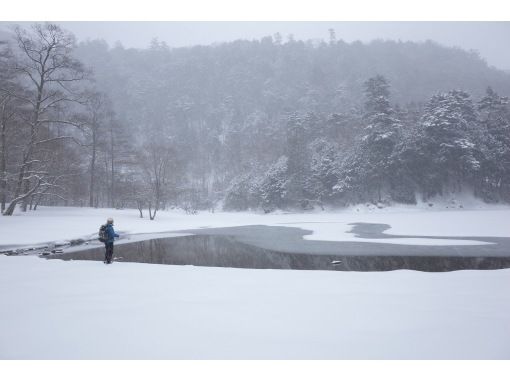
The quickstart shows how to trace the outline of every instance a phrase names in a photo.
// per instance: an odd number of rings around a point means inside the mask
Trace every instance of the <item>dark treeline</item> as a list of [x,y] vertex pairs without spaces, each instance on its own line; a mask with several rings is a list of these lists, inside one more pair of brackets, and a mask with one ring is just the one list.
[[441,46],[431,42],[420,43],[384,41],[345,43],[331,35],[329,41],[296,41],[290,36],[284,40],[278,35],[257,40],[172,49],[154,39],[148,49],[125,49],[119,44],[110,48],[103,40],[76,43],[72,35],[52,24],[38,24],[27,30],[16,28],[11,37],[0,43],[0,201],[3,215],[11,215],[17,205],[23,210],[36,209],[38,205],[74,205],[98,207],[138,207],[141,215],[146,208],[153,219],[159,209],[178,206],[190,211],[222,205],[226,209],[240,210],[247,209],[308,208],[327,204],[338,206],[361,202],[397,202],[412,203],[438,195],[468,191],[488,202],[510,201],[510,111],[506,94],[510,93],[510,75],[490,67],[475,53]]

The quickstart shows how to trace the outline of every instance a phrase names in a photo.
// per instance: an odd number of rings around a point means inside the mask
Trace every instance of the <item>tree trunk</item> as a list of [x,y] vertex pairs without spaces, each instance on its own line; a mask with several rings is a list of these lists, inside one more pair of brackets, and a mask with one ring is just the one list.
[[110,127],[110,131],[111,159],[110,166],[111,164],[111,196],[110,194],[111,200],[111,208],[115,207],[115,203],[114,198],[115,194],[114,189],[114,136],[112,127]]
[[5,210],[7,193],[7,180],[6,165],[7,155],[6,148],[7,150],[6,137],[6,125],[5,120],[2,120],[0,135],[0,145],[1,143],[0,150],[1,152],[0,159],[0,211],[2,214]]
[[[42,99],[45,82],[43,78],[40,78],[40,82],[37,88],[37,97],[32,120],[30,141],[21,167],[14,200],[12,201],[4,215],[12,215],[13,212],[17,203],[21,201],[23,202],[21,210],[26,211],[28,194],[30,190],[30,185],[29,180],[24,180],[24,175],[26,172],[30,172],[32,166],[31,161],[37,138],[37,137]],[[20,198],[21,188],[24,184],[25,188],[25,196]]]
[[38,199],[35,204],[33,208],[33,211],[36,211],[38,206],[38,203],[40,199]]
[[7,208],[3,213],[4,216],[12,216],[14,211],[17,204],[17,202],[12,201]]
[[143,218],[143,203],[141,201],[137,201],[137,206],[140,214],[140,218]]
[[34,187],[31,189],[26,193],[13,199],[7,208],[3,215],[8,216],[12,216],[13,213],[17,204],[21,201],[25,200],[29,197],[39,188],[40,182],[39,180]]
[[[45,80],[41,77],[39,84],[37,88],[37,96],[31,128],[31,133],[30,144],[27,153],[25,163],[24,161],[25,172],[29,172],[31,170],[32,164],[30,163],[37,138],[38,129],[39,125],[40,113],[42,102],[43,92],[45,85]],[[25,194],[29,193],[30,187],[30,180],[24,180]],[[28,196],[23,199],[22,211],[26,213]]]
[[[25,197],[22,202],[22,211],[25,212],[27,211],[28,203],[28,198],[30,197]],[[30,181],[28,180],[24,180],[24,190],[23,190],[25,194],[29,191],[30,187]]]
[[150,220],[154,220],[157,212],[158,208],[157,204],[155,205],[154,212],[152,212],[151,202],[150,204],[149,202],[149,216]]
[[33,209],[35,211],[37,208],[39,204],[43,197],[43,194],[39,194],[39,195]]
[[[23,182],[24,173],[25,165],[22,165],[18,177],[14,195],[14,198],[10,203],[3,215],[7,216],[11,216],[13,213],[17,204],[22,198],[20,198],[21,189]],[[26,158],[25,157],[24,162],[26,162]]]
[[94,205],[94,200],[95,178],[95,172],[96,150],[96,145],[97,139],[96,132],[96,128],[94,125],[92,133],[92,151],[90,175],[90,186],[89,203],[89,207],[93,207]]

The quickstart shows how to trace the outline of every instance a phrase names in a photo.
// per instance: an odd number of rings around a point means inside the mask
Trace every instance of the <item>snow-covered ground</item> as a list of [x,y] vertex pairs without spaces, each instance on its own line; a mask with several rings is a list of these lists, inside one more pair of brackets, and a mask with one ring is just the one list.
[[[510,358],[510,269],[486,271],[466,271],[439,273],[404,271],[359,273],[354,272],[261,270],[121,263],[106,266],[99,262],[46,260],[33,256],[10,257],[0,255],[0,358],[337,358]],[[294,214],[206,213],[191,216],[180,212],[160,212],[155,221],[138,218],[136,210],[112,210],[81,208],[42,208],[35,212],[0,218],[0,246],[23,245],[96,236],[98,227],[109,216],[115,217],[116,229],[124,234],[167,232],[206,227],[221,227],[258,224],[299,227],[314,231],[307,238],[323,240],[360,240],[349,233],[351,223],[363,222],[390,224],[389,233],[428,236],[510,236],[510,207],[439,209],[431,210],[401,207],[382,210],[362,207],[332,212]],[[430,244],[430,239],[411,239],[413,244]],[[377,242],[410,244],[397,238]],[[455,239],[442,239],[438,244],[453,244]]]
[[510,358],[510,270],[428,273],[405,271],[366,273],[346,272],[261,270],[121,263],[108,266],[95,262],[43,260],[33,256],[19,257],[0,256],[0,358],[186,358],[301,358],[305,359],[352,358],[473,358]]
[[[154,221],[138,218],[138,211],[129,209],[124,210],[62,207],[49,208],[43,206],[35,212],[19,213],[11,217],[0,217],[0,246],[19,245],[27,245],[80,238],[96,238],[99,227],[111,215],[115,220],[115,228],[125,237],[130,234],[166,232],[200,228],[227,227],[246,225],[291,226],[313,231],[313,235],[306,235],[305,239],[344,241],[374,242],[374,239],[359,239],[349,232],[352,227],[349,223],[381,223],[391,225],[388,234],[430,236],[477,236],[510,237],[510,206],[464,209],[448,209],[442,208],[430,210],[412,207],[398,207],[381,209],[358,206],[350,209],[328,212],[298,213],[276,213],[268,214],[252,213],[202,212],[197,215],[187,215],[181,211],[160,211]],[[411,238],[375,240],[379,243],[408,244],[458,245],[486,243],[470,240]]]

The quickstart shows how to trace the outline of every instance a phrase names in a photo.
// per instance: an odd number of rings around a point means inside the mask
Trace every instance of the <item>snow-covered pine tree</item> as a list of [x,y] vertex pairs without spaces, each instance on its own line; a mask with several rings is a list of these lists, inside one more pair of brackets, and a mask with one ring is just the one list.
[[399,137],[400,129],[400,123],[395,117],[394,112],[390,105],[389,84],[383,76],[379,75],[367,80],[364,85],[365,91],[365,112],[363,116],[364,130],[356,147],[342,165],[340,180],[335,190],[343,194],[348,189],[357,193],[356,197],[375,202],[380,202],[385,192],[389,187],[391,174],[390,170],[392,154]]
[[454,192],[460,191],[466,186],[474,187],[476,174],[480,169],[481,162],[483,158],[480,148],[480,137],[477,133],[476,126],[476,112],[469,94],[458,89],[444,93],[440,93],[432,97],[427,105],[420,124],[420,128],[417,134],[417,153],[422,159],[416,169],[421,171],[422,175],[421,183],[424,188],[426,197],[447,191]]
[[260,180],[252,173],[243,173],[232,180],[226,192],[223,206],[224,210],[229,210],[238,211],[245,210],[252,207],[256,207],[260,201],[259,196],[258,181]]
[[260,204],[265,212],[270,212],[278,208],[283,208],[285,205],[285,198],[287,190],[288,178],[287,180],[288,166],[288,159],[286,156],[282,156],[273,164],[261,179],[258,188],[260,199]]
[[302,117],[293,114],[288,120],[286,128],[286,155],[288,158],[286,175],[288,179],[285,200],[288,206],[295,206],[307,208],[311,197],[307,190],[307,183],[310,178],[310,153],[308,149],[308,142],[318,125],[318,119],[314,114],[310,113]]
[[318,138],[311,143],[310,146],[312,152],[311,163],[311,177],[308,182],[307,190],[312,194],[314,198],[322,204],[330,200],[333,193],[333,187],[338,183],[338,146],[335,144],[323,138]]
[[361,133],[361,126],[362,124],[360,120],[361,112],[356,109],[353,109],[348,112],[339,114],[338,113],[334,113],[328,116],[325,123],[324,133],[321,137],[327,138],[327,139],[336,143],[340,149],[344,149],[353,145],[357,136]]
[[491,87],[488,87],[485,96],[478,102],[479,118],[483,129],[485,146],[484,147],[485,159],[482,172],[481,187],[482,196],[488,200],[496,201],[502,199],[507,201],[510,200],[510,112],[509,99],[498,95]]

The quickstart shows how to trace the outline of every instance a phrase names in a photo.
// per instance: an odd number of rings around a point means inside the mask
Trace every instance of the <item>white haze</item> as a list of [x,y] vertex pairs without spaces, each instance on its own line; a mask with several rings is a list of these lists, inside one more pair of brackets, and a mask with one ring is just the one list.
[[[430,39],[447,46],[456,46],[468,50],[476,50],[491,65],[504,70],[510,70],[510,51],[508,47],[508,38],[510,34],[510,22],[359,22],[355,21],[343,22],[334,21],[308,22],[271,22],[267,21],[255,22],[147,22],[78,22],[67,21],[58,23],[74,33],[79,40],[94,39],[104,39],[111,45],[119,41],[126,47],[143,48],[148,47],[152,38],[157,38],[172,47],[190,46],[200,44],[206,45],[214,43],[232,41],[238,39],[256,39],[279,32],[285,40],[290,33],[297,39],[329,39],[329,28],[335,29],[337,38],[349,42],[358,40],[366,42],[376,39],[387,39],[407,41],[424,41]],[[8,27],[9,22],[0,22],[0,29]]]

